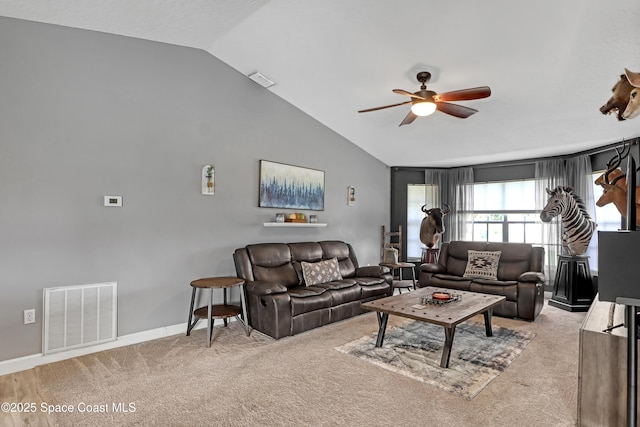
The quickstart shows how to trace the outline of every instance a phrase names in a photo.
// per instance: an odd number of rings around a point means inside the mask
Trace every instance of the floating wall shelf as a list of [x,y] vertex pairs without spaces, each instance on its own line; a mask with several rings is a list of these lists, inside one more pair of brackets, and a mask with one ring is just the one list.
[[302,223],[286,222],[282,223],[274,222],[266,222],[262,224],[265,227],[280,227],[303,228],[322,228],[328,225],[325,223]]

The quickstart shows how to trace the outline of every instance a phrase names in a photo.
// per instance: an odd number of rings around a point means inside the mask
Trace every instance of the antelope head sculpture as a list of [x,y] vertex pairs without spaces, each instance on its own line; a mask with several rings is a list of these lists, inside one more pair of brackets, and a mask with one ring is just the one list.
[[[621,161],[628,156],[630,150],[631,144],[625,142],[622,151],[619,151],[617,147],[615,148],[616,154],[607,163],[607,168],[605,172],[595,180],[595,183],[603,188],[603,193],[596,202],[596,206],[602,207],[610,203],[613,203],[622,216],[626,218],[627,212],[627,182],[626,175],[620,167]],[[635,188],[636,213],[640,213],[640,185]],[[639,218],[636,214],[636,218]]]

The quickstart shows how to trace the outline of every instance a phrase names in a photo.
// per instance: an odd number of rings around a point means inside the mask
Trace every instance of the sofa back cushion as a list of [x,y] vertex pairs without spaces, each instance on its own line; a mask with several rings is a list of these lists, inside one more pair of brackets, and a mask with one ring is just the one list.
[[[334,258],[338,261],[340,275],[345,278],[354,276],[358,265],[356,257],[351,246],[343,241],[322,241],[320,242],[273,243],[254,244],[245,246],[247,257],[236,255],[236,269],[240,268],[248,280],[277,282],[289,288],[305,284],[303,278],[301,261],[313,263]],[[252,278],[248,271],[252,272]]]
[[446,256],[440,259],[446,266],[448,274],[459,276],[463,276],[468,262],[467,250],[486,251],[501,251],[501,256],[498,266],[497,279],[504,281],[515,281],[521,273],[530,271],[533,248],[532,245],[523,243],[478,242],[462,241],[454,241],[447,244]]
[[463,277],[468,261],[468,250],[472,250],[481,251],[486,250],[487,246],[485,242],[475,242],[453,241],[448,244],[446,262],[447,274]]
[[354,276],[357,267],[353,250],[350,245],[342,241],[322,241],[318,243],[322,247],[323,253],[323,259],[337,258],[339,265],[341,277],[345,278]]
[[290,287],[299,285],[300,281],[292,263],[292,258],[290,249],[287,244],[279,243],[266,243],[246,246],[247,252],[253,268],[253,274],[255,280],[267,281],[279,283],[285,286]]
[[523,243],[487,243],[487,250],[496,251],[498,250],[502,252],[498,268],[498,280],[511,281],[517,280],[518,276],[524,272],[531,271],[532,245]]

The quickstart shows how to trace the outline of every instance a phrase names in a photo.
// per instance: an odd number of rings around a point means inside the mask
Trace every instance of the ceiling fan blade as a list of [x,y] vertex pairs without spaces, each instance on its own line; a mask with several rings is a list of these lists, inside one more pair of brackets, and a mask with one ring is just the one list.
[[412,102],[410,101],[405,101],[405,102],[394,104],[378,107],[360,110],[359,109],[358,113],[369,112],[384,109],[397,106],[404,105]]
[[437,102],[443,101],[447,102],[451,101],[455,101],[472,100],[485,98],[491,96],[491,89],[487,86],[480,87],[472,88],[454,91],[438,94],[434,96],[434,100]]
[[425,98],[421,96],[407,91],[402,89],[393,89],[393,91],[394,93],[403,95],[418,99],[425,99]]
[[444,102],[438,102],[436,105],[437,110],[450,115],[460,118],[466,118],[479,111],[477,110],[456,104],[452,104]]
[[407,115],[400,124],[399,126],[410,124],[415,120],[418,116],[411,111],[409,111],[409,113]]

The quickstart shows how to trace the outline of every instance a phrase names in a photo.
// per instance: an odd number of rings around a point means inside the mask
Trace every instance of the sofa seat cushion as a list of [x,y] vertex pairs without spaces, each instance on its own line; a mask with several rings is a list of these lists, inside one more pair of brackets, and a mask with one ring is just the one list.
[[288,289],[288,293],[291,297],[302,298],[317,296],[322,294],[327,291],[325,288],[314,286],[299,286],[297,287],[293,287]]
[[375,297],[385,296],[389,294],[390,290],[389,286],[387,282],[383,281],[383,282],[375,284],[369,284],[365,286],[361,286],[362,294],[361,299],[364,301],[369,299]]
[[469,290],[470,284],[471,286],[472,279],[459,276],[450,275],[446,274],[435,274],[430,278],[429,286],[439,287],[437,286],[459,290]]
[[[302,288],[294,288],[289,290],[291,309],[291,315],[294,316],[322,309],[328,309],[332,304],[332,298],[330,292],[326,291],[325,289],[312,287],[306,287]],[[307,292],[310,288],[318,293],[312,296],[311,292]]]
[[502,281],[479,279],[475,279],[471,284],[469,290],[475,292],[497,295],[505,296],[508,301],[517,301],[518,297],[518,282],[514,281]]
[[365,287],[370,286],[375,286],[386,283],[384,279],[385,278],[377,277],[356,277],[354,278],[356,282],[356,283],[360,285]]
[[[470,282],[475,279],[465,277],[447,274],[434,274],[433,278],[435,278],[446,281],[457,282],[467,282],[471,283]],[[430,286],[432,286],[431,283]]]
[[332,301],[332,307],[336,307],[343,304],[349,303],[360,300],[362,295],[362,289],[359,285],[355,284],[350,287],[346,288],[329,290],[327,293],[331,295]]
[[316,287],[333,290],[349,288],[357,284],[356,280],[350,279],[343,279],[341,280],[337,280],[325,283],[317,284],[313,286]]
[[477,279],[473,279],[473,283],[484,285],[493,286],[511,286],[516,285],[519,283],[516,281],[505,281],[501,280],[483,279],[475,278]]

